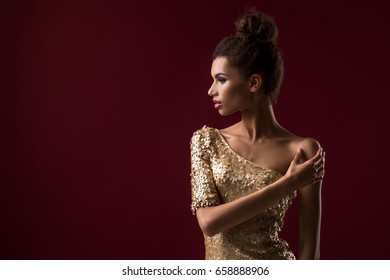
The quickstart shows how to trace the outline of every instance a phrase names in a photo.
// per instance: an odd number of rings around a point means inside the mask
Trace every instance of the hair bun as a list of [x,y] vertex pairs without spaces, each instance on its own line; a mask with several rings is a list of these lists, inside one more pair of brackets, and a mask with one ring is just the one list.
[[275,43],[277,35],[277,30],[276,25],[272,18],[262,13],[255,10],[256,9],[251,9],[248,13],[241,17],[236,21],[236,35],[238,36],[247,38],[251,40],[254,40],[259,43]]

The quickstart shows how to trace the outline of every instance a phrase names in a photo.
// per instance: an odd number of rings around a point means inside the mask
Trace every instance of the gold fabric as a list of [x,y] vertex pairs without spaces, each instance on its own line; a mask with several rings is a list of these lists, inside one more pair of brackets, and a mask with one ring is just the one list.
[[[205,126],[193,134],[191,141],[191,171],[192,201],[191,208],[193,215],[199,207],[214,206],[232,201],[263,188],[279,179],[282,175],[276,171],[259,166],[244,158],[235,152],[231,148],[218,130],[210,127]],[[297,193],[282,199],[279,203],[268,209],[261,214],[225,231],[210,237],[204,236],[205,246],[205,259],[295,259],[286,241],[279,238],[278,234],[282,227],[285,213],[296,194]]]

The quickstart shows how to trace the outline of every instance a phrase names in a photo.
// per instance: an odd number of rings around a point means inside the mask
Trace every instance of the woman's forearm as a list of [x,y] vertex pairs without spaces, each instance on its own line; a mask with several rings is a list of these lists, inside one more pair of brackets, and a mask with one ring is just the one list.
[[206,236],[211,236],[235,226],[253,217],[258,215],[272,206],[276,204],[283,198],[292,193],[294,189],[291,185],[290,177],[284,176],[266,187],[251,194],[230,202],[216,206],[207,207],[198,209],[196,213],[200,228]]

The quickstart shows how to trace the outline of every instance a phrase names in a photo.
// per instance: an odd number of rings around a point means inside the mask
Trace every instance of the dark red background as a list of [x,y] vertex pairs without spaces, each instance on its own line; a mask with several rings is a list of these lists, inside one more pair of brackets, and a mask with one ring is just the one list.
[[[189,142],[192,132],[205,124],[221,128],[237,120],[238,116],[220,118],[206,93],[210,83],[210,55],[219,40],[234,32],[233,23],[243,10],[254,5],[275,18],[280,31],[279,44],[285,60],[286,76],[275,111],[280,123],[298,135],[315,137],[327,151],[327,172],[323,189],[323,220],[321,246],[321,257],[325,259],[390,259],[390,245],[388,241],[389,185],[388,181],[389,153],[388,117],[389,109],[389,64],[388,9],[378,1],[220,1],[132,1],[122,0],[88,1],[15,1],[1,1],[1,120],[0,259],[203,259],[203,240],[195,218],[190,213],[190,177]],[[297,227],[297,202],[288,215],[283,235],[296,251]]]

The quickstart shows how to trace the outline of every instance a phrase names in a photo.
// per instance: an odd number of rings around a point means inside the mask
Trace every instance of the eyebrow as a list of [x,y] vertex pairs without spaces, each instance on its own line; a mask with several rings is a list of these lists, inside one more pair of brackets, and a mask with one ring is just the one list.
[[221,76],[225,76],[230,77],[228,76],[230,75],[220,72],[216,74],[215,77],[216,78],[217,78]]

